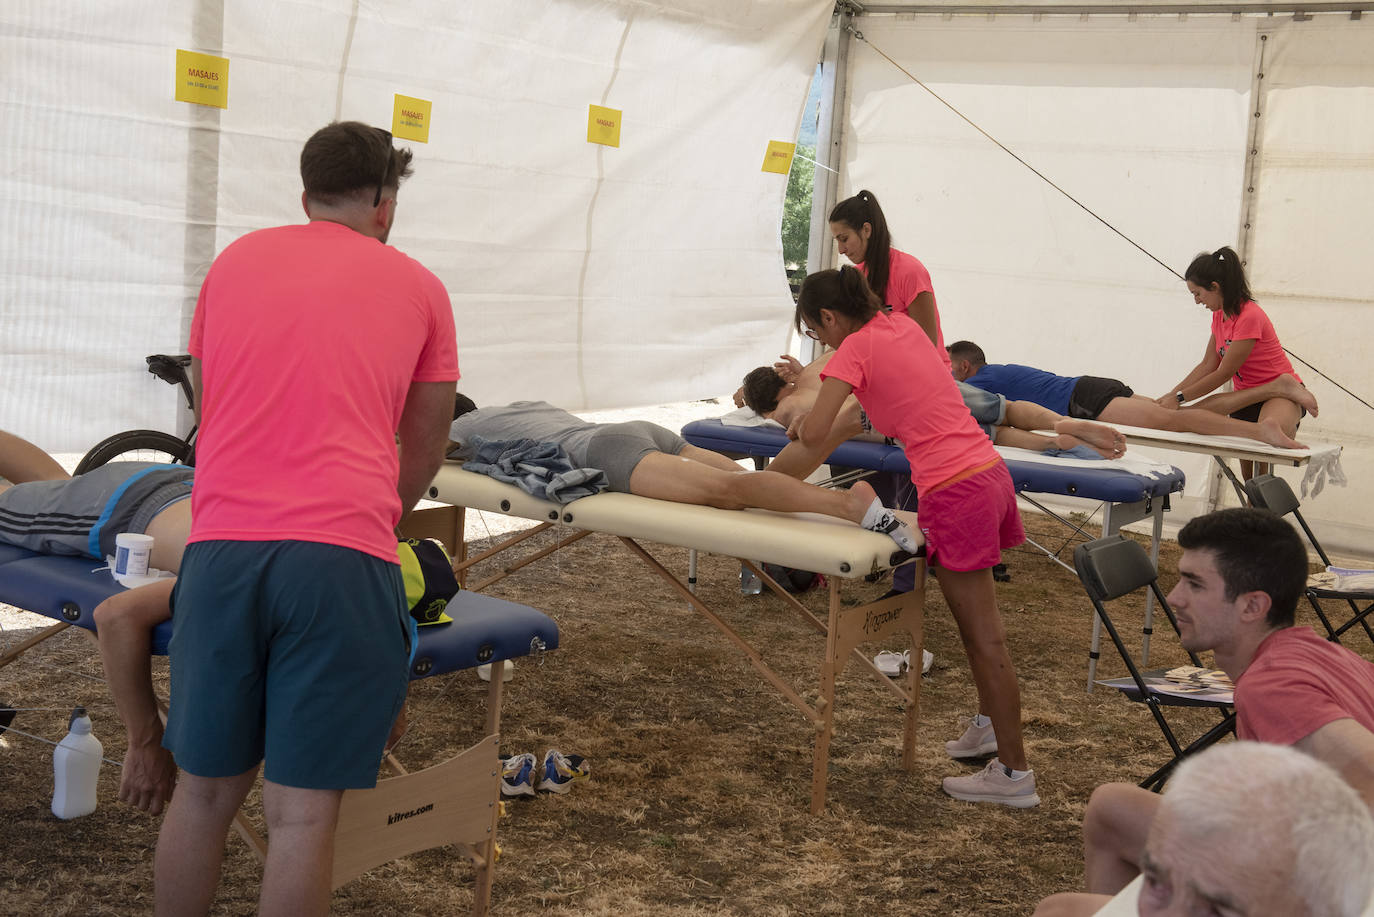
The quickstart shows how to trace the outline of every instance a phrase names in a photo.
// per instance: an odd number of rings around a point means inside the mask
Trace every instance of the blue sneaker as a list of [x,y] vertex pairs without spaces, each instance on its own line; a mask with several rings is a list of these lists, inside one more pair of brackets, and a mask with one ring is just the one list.
[[543,778],[538,785],[538,789],[561,794],[567,793],[573,784],[589,779],[591,771],[590,766],[581,755],[565,755],[556,749],[549,749],[546,753],[543,765]]
[[536,796],[533,780],[536,758],[531,752],[517,755],[501,756],[502,765],[501,794],[505,796]]

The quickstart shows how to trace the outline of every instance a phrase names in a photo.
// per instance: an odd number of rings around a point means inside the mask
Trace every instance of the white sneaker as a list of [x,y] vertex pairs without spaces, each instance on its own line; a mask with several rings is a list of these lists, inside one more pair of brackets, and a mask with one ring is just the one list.
[[971,717],[960,717],[960,723],[967,723],[967,728],[959,739],[945,743],[947,754],[953,759],[977,758],[996,753],[998,749],[995,734],[991,723],[985,726],[976,726]]
[[1017,808],[1030,808],[1038,805],[1041,800],[1036,792],[1034,770],[1017,779],[1013,779],[999,759],[993,758],[983,770],[968,776],[943,778],[942,789],[953,798],[970,802],[989,802],[1002,804]]

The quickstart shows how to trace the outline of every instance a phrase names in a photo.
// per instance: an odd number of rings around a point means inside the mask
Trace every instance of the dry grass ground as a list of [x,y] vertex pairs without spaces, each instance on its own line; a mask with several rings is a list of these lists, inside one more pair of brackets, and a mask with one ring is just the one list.
[[[589,757],[595,776],[568,795],[517,800],[502,821],[494,914],[858,914],[1025,915],[1044,894],[1080,885],[1079,822],[1090,790],[1103,780],[1139,780],[1165,758],[1163,742],[1146,711],[1106,689],[1083,691],[1091,609],[1074,576],[1025,548],[1006,554],[1013,580],[997,587],[1022,689],[1026,737],[1043,804],[1028,812],[956,802],[940,793],[939,778],[973,769],[945,758],[942,742],[959,734],[958,717],[974,710],[971,682],[952,621],[933,581],[927,595],[927,645],[938,657],[924,687],[916,771],[905,775],[897,765],[901,717],[891,695],[851,666],[842,677],[826,815],[808,815],[811,732],[714,630],[609,538],[594,536],[499,583],[490,592],[541,608],[558,620],[564,646],[539,665],[519,661],[504,711],[503,749],[537,753],[554,746]],[[50,915],[149,914],[157,821],[116,803],[118,769],[103,767],[97,813],[66,824],[50,816],[51,748],[21,736],[0,736],[0,912]],[[124,744],[88,642],[70,631],[0,674],[0,696],[19,706],[51,709],[20,713],[16,727],[52,738],[61,737],[67,707],[89,704],[109,758],[120,759]],[[381,867],[335,894],[336,914],[465,914],[471,898],[471,869],[450,851],[439,849]],[[773,596],[739,596],[738,565],[722,558],[704,558],[700,590],[813,699],[821,641]],[[484,685],[469,672],[412,685],[411,728],[399,755],[413,766],[434,763],[479,738]],[[252,913],[260,870],[243,843],[232,837],[216,914]],[[888,584],[846,583],[845,595],[856,602],[877,596]],[[1116,612],[1138,646],[1140,609],[1133,603]],[[1154,661],[1181,661],[1163,624]],[[685,551],[659,547],[653,551],[676,569],[685,567]],[[1178,549],[1167,544],[1161,564],[1170,586]],[[1027,526],[1052,541],[1050,522],[1028,514]],[[1211,719],[1197,712],[1178,720],[1200,728]],[[1124,672],[1108,647],[1104,673]],[[823,610],[824,595],[813,592],[807,602]]]

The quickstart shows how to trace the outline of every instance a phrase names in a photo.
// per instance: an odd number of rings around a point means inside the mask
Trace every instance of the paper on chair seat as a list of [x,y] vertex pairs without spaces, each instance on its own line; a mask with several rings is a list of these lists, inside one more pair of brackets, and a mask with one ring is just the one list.
[[561,507],[529,496],[518,489],[449,463],[440,469],[432,484],[434,498],[459,505],[542,521],[557,521],[581,529],[658,542],[845,577],[855,577],[891,567],[899,550],[888,535],[866,531],[851,523],[816,514],[787,514],[756,510],[735,511],[663,501],[623,493],[604,493],[580,499]]

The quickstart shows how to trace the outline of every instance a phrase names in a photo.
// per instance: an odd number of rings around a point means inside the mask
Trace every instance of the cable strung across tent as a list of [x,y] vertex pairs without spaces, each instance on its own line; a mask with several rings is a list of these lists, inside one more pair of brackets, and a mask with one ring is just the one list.
[[[1106,219],[1097,213],[988,132],[877,46],[867,39],[863,33],[851,24],[843,26],[856,39],[862,42],[965,123],[1068,200],[1088,214],[1180,281],[1185,279],[1181,274]],[[1283,351],[1322,378],[1369,409],[1374,411],[1374,405],[1339,382],[1285,346]]]

